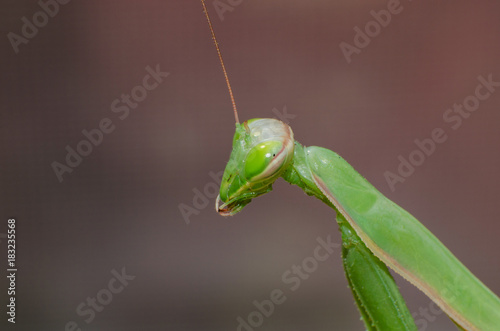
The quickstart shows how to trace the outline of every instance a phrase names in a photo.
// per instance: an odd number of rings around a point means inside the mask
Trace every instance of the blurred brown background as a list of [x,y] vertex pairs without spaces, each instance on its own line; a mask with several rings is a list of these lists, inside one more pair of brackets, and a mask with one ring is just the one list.
[[[17,55],[8,38],[9,31],[22,36],[23,16],[33,23],[33,15],[43,10],[36,1],[3,0],[0,5],[1,46],[1,207],[0,233],[6,233],[9,216],[17,219],[17,324],[6,324],[7,281],[1,277],[2,325],[17,330],[63,330],[72,320],[83,330],[237,330],[239,317],[245,318],[256,309],[252,302],[266,300],[273,289],[281,289],[288,298],[255,330],[363,330],[345,280],[338,250],[293,291],[281,280],[283,273],[312,255],[318,237],[340,241],[333,211],[280,179],[273,192],[252,202],[239,215],[224,219],[214,211],[211,197],[208,206],[193,207],[194,190],[202,191],[215,187],[209,174],[223,169],[230,153],[234,121],[225,83],[199,1],[74,1],[59,6],[58,12],[45,23],[41,14],[37,35],[20,44]],[[276,117],[274,109],[296,116],[289,119],[297,140],[306,145],[321,145],[339,153],[386,195],[416,216],[450,248],[493,291],[500,294],[500,228],[497,209],[500,192],[499,112],[500,90],[493,94],[455,131],[442,118],[446,110],[474,92],[479,74],[500,81],[500,5],[495,1],[400,1],[401,10],[348,64],[338,45],[342,42],[353,44],[356,26],[362,28],[373,18],[369,11],[387,9],[388,1],[308,1],[286,0],[206,1],[227,66],[242,121],[254,117]],[[385,171],[396,172],[399,154],[406,158],[416,148],[414,140],[428,138],[434,128],[443,128],[449,138],[392,193],[383,175]],[[66,145],[75,148],[85,137],[81,131],[96,129],[103,118],[109,118],[115,127],[60,183],[51,166],[54,161],[65,163]],[[421,330],[454,330],[446,316],[429,308],[429,299],[397,276],[410,309],[421,321]],[[122,120],[125,110],[113,112],[110,104],[143,83],[147,66],[171,73]],[[103,301],[114,269],[136,277],[87,323],[76,307],[100,293]],[[190,206],[196,210],[187,223],[178,206]],[[1,237],[2,261],[6,261],[6,239]],[[213,5],[226,4],[221,20]]]

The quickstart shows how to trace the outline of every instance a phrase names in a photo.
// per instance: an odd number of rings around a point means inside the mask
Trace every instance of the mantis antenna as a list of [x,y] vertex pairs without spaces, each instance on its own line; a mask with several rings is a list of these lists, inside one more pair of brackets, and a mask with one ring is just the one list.
[[225,78],[229,92],[233,108],[236,123],[240,124],[239,123],[239,120],[236,106],[233,94],[227,73],[225,67],[222,57],[220,49],[218,45],[214,31],[212,25],[204,0],[201,0],[206,18],[207,18],[208,23],[211,33],[218,55],[222,68]]

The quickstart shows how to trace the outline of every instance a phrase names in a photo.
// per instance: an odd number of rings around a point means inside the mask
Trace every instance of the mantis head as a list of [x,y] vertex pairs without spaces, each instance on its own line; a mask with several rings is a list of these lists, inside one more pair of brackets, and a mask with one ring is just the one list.
[[223,175],[219,196],[216,201],[216,210],[223,216],[231,216],[238,212],[254,198],[264,194],[272,190],[272,185],[277,178],[281,176],[293,158],[294,148],[293,132],[287,124],[275,119],[252,119],[241,124],[237,123],[230,158]]

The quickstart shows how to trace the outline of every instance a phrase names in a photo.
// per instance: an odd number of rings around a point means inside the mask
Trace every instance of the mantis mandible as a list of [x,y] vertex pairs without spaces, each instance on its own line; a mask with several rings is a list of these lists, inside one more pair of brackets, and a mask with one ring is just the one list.
[[229,91],[235,117],[236,127],[231,154],[225,170],[216,203],[216,210],[223,216],[234,215],[255,198],[271,191],[273,182],[280,177],[291,184],[299,186],[308,194],[316,197],[335,210],[343,242],[343,262],[347,280],[367,330],[417,330],[416,326],[396,285],[386,266],[388,266],[422,291],[440,307],[460,329],[489,331],[500,330],[500,299],[477,278],[427,229],[415,218],[402,208],[384,196],[335,152],[316,146],[306,147],[295,141],[292,130],[287,124],[275,119],[251,119],[240,124],[230,84],[205,3],[201,0],[220,61]]

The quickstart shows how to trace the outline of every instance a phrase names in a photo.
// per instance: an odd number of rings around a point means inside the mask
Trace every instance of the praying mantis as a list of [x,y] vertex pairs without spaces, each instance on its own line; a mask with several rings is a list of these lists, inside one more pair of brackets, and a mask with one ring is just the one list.
[[383,195],[341,157],[333,151],[315,146],[307,147],[294,140],[293,130],[286,124],[276,119],[256,118],[240,123],[228,77],[205,3],[201,0],[211,33],[217,50],[232,102],[236,125],[231,154],[225,169],[216,203],[216,211],[224,216],[232,216],[240,211],[255,198],[270,192],[273,184],[280,177],[291,184],[299,186],[309,195],[317,198],[335,210],[342,239],[342,259],[347,280],[367,330],[417,330],[416,325],[396,284],[389,271],[389,267],[418,288],[439,306],[461,330],[478,330],[487,331],[500,330],[500,299],[467,269],[434,235],[409,213]]

